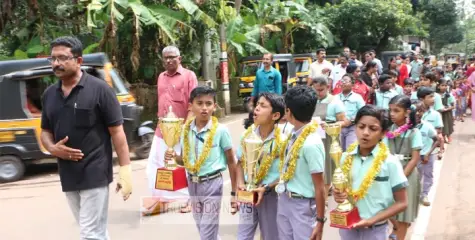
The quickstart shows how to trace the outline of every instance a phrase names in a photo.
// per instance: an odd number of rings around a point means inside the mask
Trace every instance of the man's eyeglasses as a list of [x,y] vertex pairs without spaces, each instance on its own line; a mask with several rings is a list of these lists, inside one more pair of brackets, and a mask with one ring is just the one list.
[[46,59],[51,63],[55,63],[54,62],[58,61],[58,63],[63,63],[69,60],[77,58],[73,56],[59,56],[57,57],[50,57]]
[[167,60],[173,60],[179,56],[166,56],[162,59]]

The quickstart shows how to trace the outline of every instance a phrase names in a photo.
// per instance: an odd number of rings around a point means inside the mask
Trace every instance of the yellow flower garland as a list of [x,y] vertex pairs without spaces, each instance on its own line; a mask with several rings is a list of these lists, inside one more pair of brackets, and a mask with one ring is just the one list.
[[185,167],[190,173],[194,174],[198,174],[202,166],[208,157],[210,153],[213,144],[213,140],[218,126],[218,121],[216,117],[212,117],[212,126],[209,134],[207,138],[204,143],[204,147],[202,152],[198,159],[195,155],[195,158],[197,160],[194,165],[191,165],[189,158],[190,145],[189,140],[189,133],[191,124],[194,119],[189,120],[185,125],[184,132],[184,144],[183,148],[184,152],[183,156],[183,160]]
[[286,172],[284,174],[283,170],[285,159],[285,149],[290,141],[290,137],[288,137],[281,147],[280,160],[280,179],[286,182],[293,178],[296,169],[297,161],[300,150],[302,147],[304,142],[308,136],[310,134],[316,131],[318,124],[314,122],[305,127],[300,135],[296,140],[292,146],[290,153],[290,157],[288,167]]
[[[272,154],[267,154],[266,158],[264,159],[259,167],[259,170],[254,181],[254,185],[259,183],[264,179],[268,172],[274,160],[279,156],[280,138],[280,129],[277,127],[274,128],[275,143],[276,143],[274,148],[271,153]],[[241,148],[243,153],[240,160],[242,165],[243,169],[246,169],[247,165],[247,164],[244,152],[245,152],[245,148],[244,141],[251,133],[253,131],[254,125],[253,125],[247,129],[241,141]]]
[[[386,159],[389,153],[388,147],[382,142],[378,143],[379,149],[377,154],[369,171],[364,178],[358,190],[353,190],[350,182],[348,187],[349,189],[349,195],[353,198],[355,202],[365,197],[373,183],[375,178],[379,174],[382,165]],[[350,145],[346,151],[347,155],[344,162],[342,166],[342,170],[345,175],[349,177],[351,173],[351,169],[353,165],[353,155],[349,153],[354,151],[358,145],[357,142]]]

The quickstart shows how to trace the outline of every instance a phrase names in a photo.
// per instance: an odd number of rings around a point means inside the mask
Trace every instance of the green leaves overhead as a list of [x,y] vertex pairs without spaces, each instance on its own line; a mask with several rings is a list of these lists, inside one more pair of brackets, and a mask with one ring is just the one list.
[[174,28],[178,23],[184,26],[188,26],[185,22],[186,16],[183,12],[175,11],[162,5],[145,5],[139,0],[92,0],[87,6],[87,15],[88,13],[87,21],[89,29],[97,27],[97,15],[102,15],[102,18],[106,17],[106,21],[115,21],[120,22],[124,19],[124,15],[127,14],[132,13],[136,19],[138,19],[141,25],[148,26],[155,25],[164,33],[167,38],[173,42],[177,41],[174,32]]

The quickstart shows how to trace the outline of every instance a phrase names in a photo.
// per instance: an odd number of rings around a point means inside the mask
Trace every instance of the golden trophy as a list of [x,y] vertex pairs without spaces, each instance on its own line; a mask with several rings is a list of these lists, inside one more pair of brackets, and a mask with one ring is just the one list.
[[[326,133],[331,137],[331,143],[329,153],[331,157],[335,164],[336,168],[333,174],[332,181],[333,187],[339,191],[347,191],[349,182],[348,178],[343,172],[340,167],[340,162],[342,154],[342,149],[339,143],[339,136],[341,132],[341,125],[337,123],[333,124],[328,124],[325,128]],[[351,203],[346,199],[343,203],[339,203],[335,209],[330,212],[330,226],[338,228],[349,229],[356,223],[360,220],[358,209]]]
[[[165,162],[165,167],[157,169],[155,188],[162,190],[176,191],[183,188],[187,188],[187,181],[185,168],[177,165],[176,160],[172,158],[169,162]],[[170,105],[169,111],[165,117],[159,119],[158,125],[162,134],[164,142],[167,146],[167,152],[174,152],[173,146],[179,143],[183,124],[183,119],[176,116],[173,112]]]
[[238,190],[237,195],[237,201],[242,203],[255,204],[257,201],[257,193],[252,191],[253,189],[257,188],[255,183],[255,179],[257,174],[257,169],[259,158],[261,157],[263,146],[263,142],[257,134],[252,130],[251,134],[244,140],[244,148],[242,153],[246,160],[246,163],[243,170],[246,177],[247,183],[245,190]]

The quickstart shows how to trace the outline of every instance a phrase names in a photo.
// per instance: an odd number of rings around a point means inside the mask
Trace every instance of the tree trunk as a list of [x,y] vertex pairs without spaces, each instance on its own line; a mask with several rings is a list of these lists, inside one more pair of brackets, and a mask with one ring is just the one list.
[[385,48],[389,43],[389,39],[390,35],[388,31],[386,30],[385,30],[383,35],[375,49],[376,53],[377,54],[381,52],[381,51],[385,49]]
[[242,4],[242,0],[235,0],[235,8],[238,15],[239,15],[241,6]]
[[133,26],[132,31],[133,35],[132,42],[132,52],[130,58],[132,65],[134,79],[138,78],[137,77],[137,73],[140,65],[140,41],[139,24],[139,20],[134,14],[133,19]]

